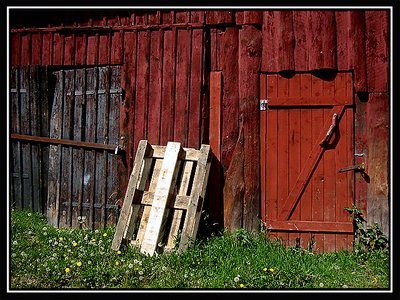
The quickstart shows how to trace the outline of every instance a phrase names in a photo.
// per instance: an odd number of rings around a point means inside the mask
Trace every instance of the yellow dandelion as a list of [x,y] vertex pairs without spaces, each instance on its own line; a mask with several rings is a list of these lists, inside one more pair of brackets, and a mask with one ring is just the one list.
[[71,272],[70,271],[70,268],[66,268],[65,271],[67,273]]
[[270,272],[274,272],[275,270],[272,268],[269,269]]
[[75,264],[79,267],[82,266],[82,262],[78,261],[80,262],[78,262]]
[[103,236],[106,237],[107,235],[107,233],[104,233]]
[[116,255],[120,255],[122,253],[119,249],[116,253],[118,254]]
[[266,268],[263,269],[264,273],[265,272],[269,270]]
[[76,247],[78,244],[79,243],[73,242],[73,247]]
[[59,240],[60,242],[64,240],[63,237],[59,237]]
[[119,261],[116,261],[115,264],[117,267],[119,265]]
[[244,288],[244,284],[241,283],[239,286],[241,287],[239,288]]

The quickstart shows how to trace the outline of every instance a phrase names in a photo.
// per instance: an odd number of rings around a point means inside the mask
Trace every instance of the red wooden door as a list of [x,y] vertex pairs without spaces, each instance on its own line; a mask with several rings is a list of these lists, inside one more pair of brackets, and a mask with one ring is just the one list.
[[342,168],[350,166],[354,164],[352,78],[350,73],[338,73],[335,77],[325,80],[310,74],[297,74],[289,79],[276,74],[266,75],[262,73],[260,90],[261,102],[260,120],[261,170],[261,207],[262,219],[272,236],[278,237],[288,246],[299,246],[319,252],[326,252],[344,249],[351,249],[353,238],[353,226],[348,213],[344,208],[352,206],[354,199],[354,171],[338,172]]

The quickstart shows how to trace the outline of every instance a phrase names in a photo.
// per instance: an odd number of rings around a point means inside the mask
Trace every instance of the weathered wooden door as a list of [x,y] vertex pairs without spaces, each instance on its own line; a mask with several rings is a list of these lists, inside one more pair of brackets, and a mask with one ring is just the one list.
[[272,235],[278,237],[288,246],[299,246],[319,252],[326,252],[344,249],[351,249],[353,238],[353,225],[348,212],[343,208],[351,207],[354,201],[354,171],[343,172],[342,168],[354,165],[353,124],[353,109],[352,78],[351,73],[338,73],[332,78],[322,79],[311,74],[297,74],[289,78],[276,74],[261,74],[260,99],[261,193],[261,205],[262,219]]
[[79,227],[98,228],[115,223],[118,215],[118,199],[121,195],[118,178],[118,160],[116,148],[119,143],[119,116],[121,96],[121,68],[117,66],[105,66],[101,67],[54,71],[55,79],[54,99],[51,105],[49,135],[54,142],[49,148],[48,195],[47,215],[48,220],[51,224],[62,227]]

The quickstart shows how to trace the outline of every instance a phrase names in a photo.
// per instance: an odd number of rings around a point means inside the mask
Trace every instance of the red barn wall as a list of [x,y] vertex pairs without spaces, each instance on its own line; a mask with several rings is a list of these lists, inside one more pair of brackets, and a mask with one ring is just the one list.
[[[210,202],[210,212],[214,220],[221,221],[224,207],[238,208],[240,221],[226,218],[224,225],[254,229],[258,227],[259,209],[259,73],[351,71],[353,75],[355,107],[355,152],[365,156],[357,156],[356,161],[366,160],[368,178],[356,172],[356,204],[365,212],[369,224],[377,222],[388,232],[389,222],[389,33],[390,14],[388,10],[361,10],[305,10],[259,11],[217,10],[213,11],[193,10],[169,10],[61,11],[48,14],[31,10],[21,13],[11,14],[10,64],[15,66],[48,65],[63,67],[114,64],[123,65],[122,84],[125,91],[125,100],[121,110],[120,128],[125,138],[128,165],[120,169],[121,180],[125,186],[133,161],[136,146],[140,139],[148,139],[150,143],[163,144],[170,140],[181,141],[185,146],[198,148],[201,143],[209,143],[210,124],[208,120],[210,72],[222,71],[219,135],[221,183],[210,187],[221,195],[221,199]],[[243,153],[243,160],[235,160],[235,153]],[[225,187],[226,197],[222,200],[222,187]],[[243,189],[231,189],[239,184],[243,184]],[[239,192],[244,197],[236,197]]]

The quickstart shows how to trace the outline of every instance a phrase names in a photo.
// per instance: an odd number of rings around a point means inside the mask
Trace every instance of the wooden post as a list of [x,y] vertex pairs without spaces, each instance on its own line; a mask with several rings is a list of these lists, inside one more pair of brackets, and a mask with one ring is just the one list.
[[261,61],[262,43],[262,33],[255,26],[249,25],[245,25],[239,32],[239,105],[243,120],[244,148],[244,185],[245,183],[243,214],[243,227],[248,230],[254,231],[258,231],[259,225],[260,180],[259,159],[259,74]]

